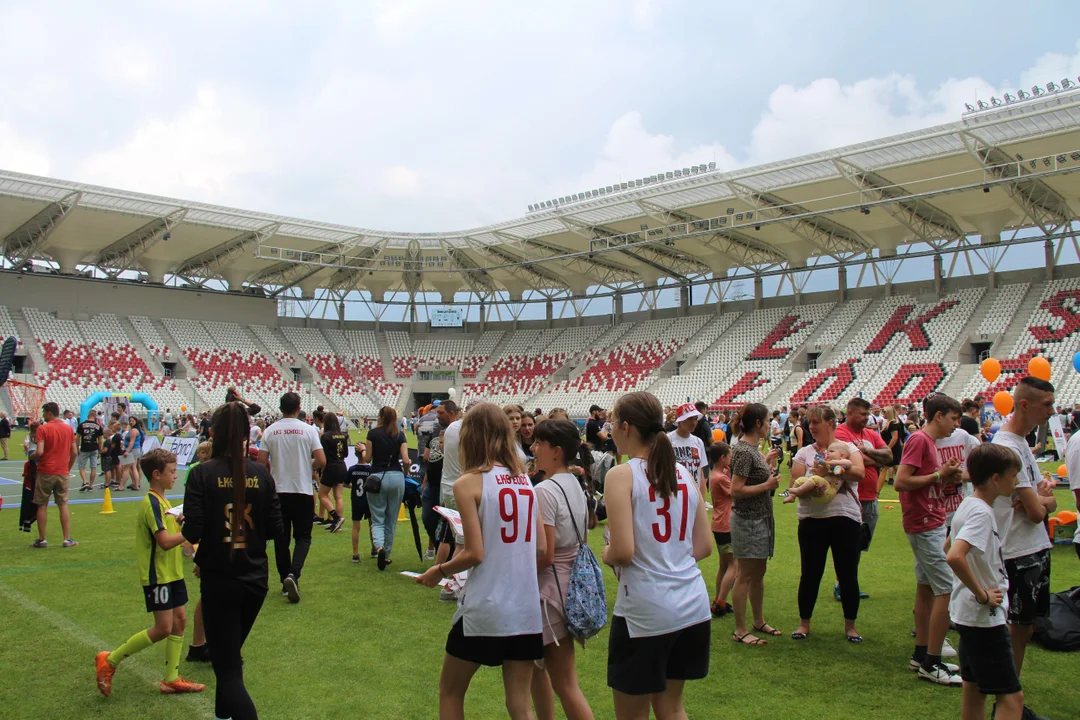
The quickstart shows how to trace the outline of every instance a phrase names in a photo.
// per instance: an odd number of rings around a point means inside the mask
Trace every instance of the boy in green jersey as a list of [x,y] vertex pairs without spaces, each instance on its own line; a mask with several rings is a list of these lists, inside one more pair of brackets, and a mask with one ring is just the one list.
[[137,557],[147,610],[154,614],[154,626],[134,635],[115,651],[98,653],[95,659],[98,688],[105,697],[111,694],[112,677],[121,661],[160,641],[165,640],[165,672],[159,690],[164,694],[202,692],[206,685],[185,681],[179,676],[178,669],[186,620],[187,592],[183,577],[183,559],[180,547],[185,540],[179,531],[178,518],[169,513],[171,506],[165,498],[166,492],[172,488],[176,479],[176,455],[159,447],[147,453],[140,459],[140,466],[151,487],[142,503],[138,514],[135,531]]

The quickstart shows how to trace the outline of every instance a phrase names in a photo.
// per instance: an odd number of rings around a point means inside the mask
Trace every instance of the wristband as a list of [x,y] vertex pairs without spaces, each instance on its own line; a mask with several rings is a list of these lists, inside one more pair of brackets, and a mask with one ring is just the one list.
[[933,482],[940,482],[942,478],[940,471],[935,471],[934,475],[935,477],[935,481]]
[[447,577],[443,571],[443,563],[438,564],[438,570],[440,574],[443,578]]

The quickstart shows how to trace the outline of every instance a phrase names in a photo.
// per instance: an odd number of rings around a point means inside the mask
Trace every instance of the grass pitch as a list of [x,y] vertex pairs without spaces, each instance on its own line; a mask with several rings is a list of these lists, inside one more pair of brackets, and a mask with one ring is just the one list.
[[[112,698],[101,697],[95,688],[93,658],[96,651],[114,648],[151,621],[144,608],[133,552],[134,502],[116,502],[116,515],[99,515],[100,504],[72,505],[73,533],[80,543],[77,548],[61,549],[58,516],[50,507],[48,550],[31,550],[32,537],[16,531],[15,486],[0,485],[6,503],[0,515],[0,602],[3,608],[3,640],[0,644],[0,692],[4,718],[190,719],[212,717],[214,677],[209,665],[181,662],[181,675],[210,686],[202,696],[165,697],[157,692],[165,649],[156,646],[126,661],[117,671]],[[436,718],[438,678],[453,607],[398,572],[422,570],[407,521],[400,524],[391,572],[379,573],[371,559],[352,565],[348,529],[332,536],[317,528],[301,584],[302,603],[291,606],[273,588],[244,650],[246,683],[262,718]],[[911,648],[913,583],[911,554],[900,526],[900,509],[895,492],[886,487],[874,546],[862,561],[860,580],[872,598],[861,605],[858,627],[866,640],[861,646],[844,642],[841,608],[832,598],[830,573],[823,582],[809,640],[796,643],[788,638],[798,622],[796,600],[799,566],[794,505],[776,505],[778,543],[766,577],[765,614],[770,623],[786,633],[763,647],[743,647],[731,642],[732,617],[714,621],[710,677],[687,685],[686,708],[692,718],[820,719],[826,717],[952,719],[960,716],[960,690],[922,683],[906,667]],[[1030,706],[1055,720],[1080,717],[1080,655],[1050,653],[1034,645],[1029,649],[1022,679]],[[598,718],[613,718],[611,695],[606,685],[606,631],[577,654],[580,683]],[[469,718],[505,718],[500,672],[484,668],[476,675],[465,706]],[[1053,552],[1053,591],[1080,584],[1080,565],[1071,547],[1057,546]],[[700,564],[711,593],[717,565],[715,554]],[[603,529],[590,533],[590,543],[599,554]],[[1059,506],[1073,508],[1071,493],[1059,490]],[[16,479],[13,463],[0,467],[0,477]],[[605,569],[611,604],[616,583]],[[187,562],[189,592],[198,594]],[[21,436],[11,455],[21,458]],[[368,544],[365,522],[360,548]]]

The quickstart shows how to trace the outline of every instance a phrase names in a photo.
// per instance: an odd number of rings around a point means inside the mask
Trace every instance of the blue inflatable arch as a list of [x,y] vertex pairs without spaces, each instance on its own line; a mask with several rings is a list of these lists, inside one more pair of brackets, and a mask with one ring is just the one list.
[[111,397],[123,398],[132,403],[142,404],[146,409],[148,414],[147,429],[153,431],[157,429],[159,408],[158,403],[145,393],[141,392],[131,393],[117,393],[105,391],[95,392],[80,404],[80,421],[85,421],[88,415],[89,410],[99,403]]

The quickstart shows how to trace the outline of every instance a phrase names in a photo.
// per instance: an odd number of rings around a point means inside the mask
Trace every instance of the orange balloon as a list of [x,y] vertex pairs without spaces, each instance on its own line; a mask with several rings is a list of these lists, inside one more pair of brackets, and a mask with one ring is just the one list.
[[1049,381],[1051,377],[1051,367],[1048,361],[1042,357],[1032,357],[1028,364],[1028,375],[1045,381]]
[[180,409],[182,413],[183,412],[186,412],[187,409],[186,405],[181,405]]
[[723,442],[726,437],[724,430],[720,428],[716,428],[712,430],[712,437],[714,442]]
[[982,376],[989,382],[993,383],[1000,376],[1001,370],[1001,365],[998,360],[991,358],[987,358],[982,362],[980,367]]
[[1061,464],[1057,470],[1057,474],[1060,478],[1064,478],[1068,476],[1067,468],[1065,464]]
[[1012,396],[1008,392],[1000,391],[994,395],[993,404],[996,411],[1003,416],[1007,415],[1013,410],[1014,404]]

